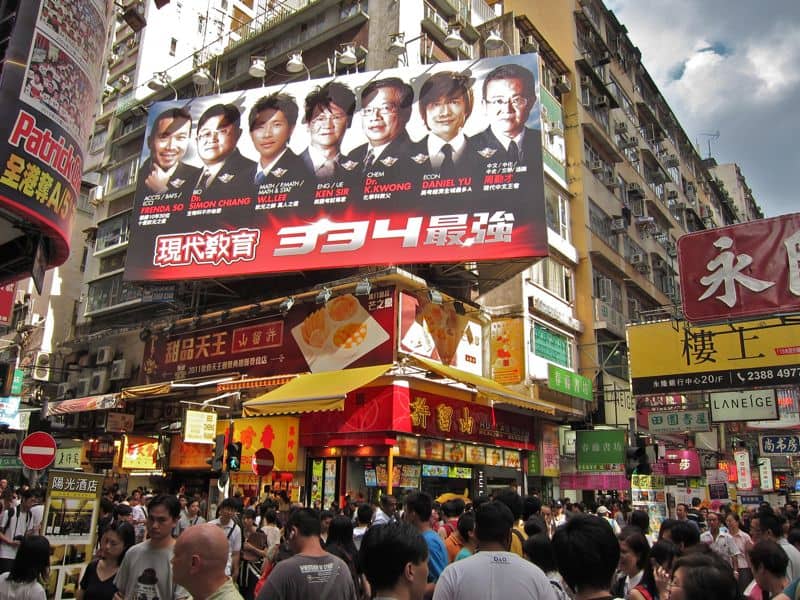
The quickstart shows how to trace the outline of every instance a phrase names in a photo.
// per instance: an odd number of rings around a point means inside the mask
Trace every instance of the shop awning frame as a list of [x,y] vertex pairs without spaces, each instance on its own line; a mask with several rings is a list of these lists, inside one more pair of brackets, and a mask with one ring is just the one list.
[[348,393],[369,384],[395,368],[395,364],[384,364],[375,366],[316,373],[303,374],[275,389],[242,404],[243,417],[272,416],[286,414],[297,414],[324,411],[340,411],[344,409],[344,402]]
[[123,401],[122,394],[118,393],[113,393],[56,401],[51,401],[47,402],[44,416],[62,415],[90,411],[118,409],[123,407]]

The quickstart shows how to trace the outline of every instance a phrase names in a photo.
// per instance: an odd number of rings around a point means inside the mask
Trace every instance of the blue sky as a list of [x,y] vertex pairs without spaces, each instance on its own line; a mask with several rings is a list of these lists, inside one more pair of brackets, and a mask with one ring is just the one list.
[[[797,178],[800,165],[800,2],[796,0],[633,0],[606,0],[607,5],[628,28],[630,40],[641,49],[643,63],[656,82],[691,140],[695,141],[705,158],[710,144],[713,157],[720,163],[737,162],[767,217],[800,211],[800,183]],[[720,137],[714,140],[703,134],[718,132]]]

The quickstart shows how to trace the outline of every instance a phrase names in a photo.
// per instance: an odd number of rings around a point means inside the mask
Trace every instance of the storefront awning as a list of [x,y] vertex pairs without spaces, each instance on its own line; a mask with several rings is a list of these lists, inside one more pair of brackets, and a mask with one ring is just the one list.
[[555,415],[556,405],[545,401],[534,399],[511,390],[491,379],[463,371],[440,363],[435,361],[417,356],[408,356],[409,360],[432,372],[449,379],[463,383],[475,388],[479,395],[482,395],[494,402],[508,404],[518,407],[539,412],[550,415]]
[[323,411],[341,411],[344,407],[344,401],[347,394],[374,381],[395,367],[391,363],[383,365],[301,375],[278,388],[248,401],[243,404],[243,416],[248,417],[303,413]]
[[119,393],[99,395],[59,401],[48,402],[45,411],[45,416],[59,415],[90,411],[116,409],[122,407],[122,395]]
[[162,382],[164,383],[150,384],[124,388],[121,393],[121,397],[126,400],[132,400],[156,396],[161,396],[170,393],[171,389],[171,382]]

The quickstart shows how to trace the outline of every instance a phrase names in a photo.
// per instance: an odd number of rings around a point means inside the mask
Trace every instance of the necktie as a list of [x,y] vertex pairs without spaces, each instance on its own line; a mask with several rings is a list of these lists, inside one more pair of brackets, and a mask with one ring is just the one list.
[[363,170],[365,172],[369,170],[373,165],[375,160],[375,156],[371,149],[370,149],[366,155]]
[[441,148],[441,153],[443,154],[444,158],[440,166],[440,176],[444,178],[452,176],[454,170],[453,149],[451,145],[448,143]]
[[256,176],[255,181],[256,185],[260,185],[266,182],[267,174],[260,170]]
[[329,178],[333,177],[335,171],[336,161],[335,159],[328,159],[317,168],[316,173],[317,177],[322,178]]
[[212,176],[209,169],[205,168],[201,174],[198,181],[197,186],[204,191],[208,188],[212,180]]
[[515,141],[511,141],[509,145],[508,152],[508,156],[509,160],[515,162],[519,162],[520,158],[520,154],[519,149]]

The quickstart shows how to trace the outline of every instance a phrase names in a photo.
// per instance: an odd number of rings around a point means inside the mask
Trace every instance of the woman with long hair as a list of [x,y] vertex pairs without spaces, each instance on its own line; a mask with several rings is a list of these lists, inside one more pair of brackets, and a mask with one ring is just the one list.
[[255,526],[255,510],[248,508],[243,511],[242,518],[242,527],[244,542],[242,550],[242,558],[239,575],[239,588],[244,600],[253,600],[255,587],[258,581],[268,549],[267,544],[267,534]]
[[88,565],[80,582],[79,588],[76,592],[77,600],[112,600],[117,590],[113,580],[128,549],[135,544],[135,530],[131,524],[123,521],[117,521],[111,523],[105,530],[100,540],[98,558]]
[[673,543],[667,540],[656,541],[650,549],[649,556],[641,581],[628,593],[628,600],[666,600],[666,587],[659,588],[655,570],[661,568],[667,573],[672,572],[672,565],[679,555],[680,551]]
[[41,581],[45,579],[49,571],[50,549],[49,541],[45,537],[32,535],[22,538],[10,571],[0,575],[0,600],[46,600],[46,593]]
[[618,596],[630,600],[629,594],[639,584],[643,577],[645,568],[648,564],[649,544],[644,535],[638,527],[628,526],[623,529],[619,536],[620,551],[619,568],[620,576],[611,591]]
[[363,596],[364,588],[364,581],[358,572],[356,564],[358,551],[353,540],[353,526],[352,522],[349,518],[342,515],[338,515],[331,520],[328,531],[328,537],[325,546],[326,551],[340,558],[347,564],[350,569],[359,598]]

